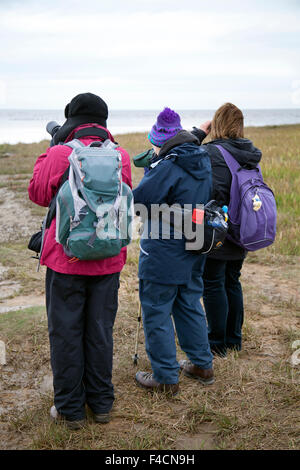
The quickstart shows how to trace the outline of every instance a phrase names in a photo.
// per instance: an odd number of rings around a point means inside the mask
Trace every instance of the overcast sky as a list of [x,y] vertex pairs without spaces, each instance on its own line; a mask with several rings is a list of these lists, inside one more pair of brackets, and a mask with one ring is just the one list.
[[157,109],[168,106],[178,109],[214,109],[228,100],[243,108],[283,108],[300,107],[300,0],[183,0],[22,0],[0,0],[0,108],[28,108],[61,109],[76,94],[88,91],[98,94],[108,103],[110,109]]

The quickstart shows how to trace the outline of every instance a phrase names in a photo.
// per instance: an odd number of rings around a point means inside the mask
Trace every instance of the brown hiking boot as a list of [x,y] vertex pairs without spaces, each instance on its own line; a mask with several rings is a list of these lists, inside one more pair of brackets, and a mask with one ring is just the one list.
[[185,360],[181,360],[180,362],[179,360],[180,367],[184,374],[189,377],[193,378],[197,380],[204,385],[209,385],[214,383],[214,376],[213,369],[203,369],[193,364],[189,361]]
[[179,385],[178,383],[172,384],[164,384],[157,382],[154,378],[152,373],[144,372],[141,371],[137,372],[135,377],[137,384],[141,387],[151,391],[159,391],[164,392],[173,396],[174,396],[178,393],[179,389]]

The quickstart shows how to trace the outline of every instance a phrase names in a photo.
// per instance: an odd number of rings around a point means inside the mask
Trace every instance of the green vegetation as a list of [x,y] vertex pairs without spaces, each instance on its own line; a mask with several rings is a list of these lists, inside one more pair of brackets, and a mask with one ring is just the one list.
[[261,166],[265,180],[273,190],[275,194],[278,210],[278,226],[276,243],[269,250],[272,254],[295,255],[300,255],[299,231],[300,225],[300,133],[300,126],[284,126],[260,128],[248,128],[246,134],[255,144],[258,148],[262,149],[263,157]]
[[[49,411],[53,398],[51,389],[41,389],[44,378],[51,374],[45,306],[31,307],[0,314],[0,338],[6,342],[8,364],[0,369],[1,391],[5,413],[0,416],[0,448],[52,449],[299,449],[299,435],[297,431],[299,395],[299,367],[291,365],[292,343],[300,338],[299,323],[300,301],[299,297],[300,165],[300,125],[246,129],[246,134],[263,152],[262,169],[266,181],[274,191],[278,207],[278,235],[274,245],[247,257],[242,276],[245,304],[244,342],[242,353],[231,352],[226,360],[215,359],[216,383],[207,388],[186,377],[180,377],[181,394],[171,399],[159,394],[152,395],[137,387],[133,381],[136,370],[132,360],[137,322],[138,302],[137,264],[139,252],[137,240],[128,247],[127,263],[122,273],[118,314],[115,326],[114,381],[116,398],[112,421],[106,425],[95,424],[88,410],[87,426],[79,431],[71,431],[62,425],[55,425],[49,421]],[[36,157],[47,148],[48,142],[44,141],[37,144],[0,145],[0,199],[2,208],[6,203],[6,194],[14,193],[19,206],[19,230],[15,230],[13,239],[6,237],[0,229],[0,265],[3,269],[0,282],[17,282],[21,290],[12,292],[9,301],[30,297],[43,298],[45,267],[37,274],[35,260],[31,260],[23,230],[29,218],[22,215],[23,210],[29,211],[38,231],[41,217],[45,210],[29,203],[26,191]],[[116,139],[132,156],[149,147],[146,134],[116,135]],[[140,333],[138,370],[151,370],[144,348],[144,337]],[[138,184],[144,170],[132,167],[134,187]],[[0,306],[9,305],[7,299],[3,299]],[[178,359],[185,357],[178,347]]]
[[4,332],[2,339],[8,340],[15,341],[17,337],[24,337],[24,335],[29,335],[33,333],[38,324],[44,324],[44,308],[40,307],[31,307],[25,309],[14,311],[10,311],[8,315],[0,315],[0,331]]

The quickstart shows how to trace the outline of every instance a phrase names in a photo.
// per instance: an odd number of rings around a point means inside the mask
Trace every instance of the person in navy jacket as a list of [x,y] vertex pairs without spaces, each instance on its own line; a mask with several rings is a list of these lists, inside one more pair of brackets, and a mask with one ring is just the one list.
[[[152,373],[138,371],[135,378],[139,385],[147,389],[164,391],[173,394],[178,393],[179,369],[183,370],[184,374],[197,379],[204,384],[213,383],[212,355],[210,350],[205,315],[200,302],[203,291],[202,275],[206,256],[197,255],[185,249],[186,240],[175,236],[176,229],[171,224],[170,231],[170,239],[164,239],[163,224],[159,222],[156,236],[154,236],[153,220],[151,220],[151,206],[155,204],[164,204],[168,206],[189,204],[194,207],[198,204],[206,204],[211,198],[211,167],[209,155],[196,136],[182,129],[179,115],[166,107],[159,115],[148,136],[155,152],[150,171],[146,173],[137,188],[133,191],[135,204],[145,206],[147,213],[140,245],[139,272],[140,292],[145,336],[146,350],[152,366]],[[174,329],[171,315],[173,317],[179,343],[189,360],[177,362]]]

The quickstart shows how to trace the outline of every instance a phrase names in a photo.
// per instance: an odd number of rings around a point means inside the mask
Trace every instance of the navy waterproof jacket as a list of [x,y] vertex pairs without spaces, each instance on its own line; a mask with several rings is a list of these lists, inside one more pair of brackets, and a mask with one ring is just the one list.
[[204,147],[200,147],[198,138],[185,131],[180,131],[174,138],[169,140],[161,149],[156,161],[161,161],[145,175],[138,186],[133,192],[135,204],[143,204],[148,209],[148,219],[140,243],[139,278],[162,284],[171,284],[176,285],[188,283],[191,278],[192,271],[201,266],[202,257],[184,249],[186,241],[183,236],[180,240],[172,237],[174,230],[171,226],[171,239],[164,239],[160,223],[159,239],[151,239],[151,204],[165,204],[169,205],[178,204],[182,207],[186,204],[191,204],[193,208],[198,204],[205,204],[210,200],[212,183],[210,158]]

